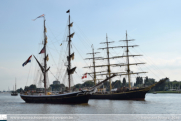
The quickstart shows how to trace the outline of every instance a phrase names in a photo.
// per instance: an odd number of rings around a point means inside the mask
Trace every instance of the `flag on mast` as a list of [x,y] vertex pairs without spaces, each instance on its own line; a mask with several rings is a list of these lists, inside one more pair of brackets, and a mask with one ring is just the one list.
[[66,13],[69,13],[70,11],[71,10],[67,10]]
[[87,78],[87,73],[85,73],[82,77],[82,79]]
[[22,64],[23,68],[27,63],[31,62],[31,59],[32,55]]
[[45,53],[45,47],[43,47],[39,54],[44,53]]
[[34,21],[38,18],[44,17],[44,14],[41,15],[34,19],[32,20]]

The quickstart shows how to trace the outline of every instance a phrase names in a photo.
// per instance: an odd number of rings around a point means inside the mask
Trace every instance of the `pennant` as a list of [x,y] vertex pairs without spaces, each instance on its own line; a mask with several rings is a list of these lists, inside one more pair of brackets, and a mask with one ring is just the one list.
[[32,20],[34,21],[38,18],[44,17],[44,14],[41,15],[34,19]]
[[44,53],[45,53],[45,48],[43,47],[39,54]]
[[85,73],[82,77],[82,79],[87,78],[87,73]]
[[23,68],[27,63],[31,62],[31,59],[32,55],[22,64]]
[[70,11],[71,10],[67,10],[66,13],[69,13]]

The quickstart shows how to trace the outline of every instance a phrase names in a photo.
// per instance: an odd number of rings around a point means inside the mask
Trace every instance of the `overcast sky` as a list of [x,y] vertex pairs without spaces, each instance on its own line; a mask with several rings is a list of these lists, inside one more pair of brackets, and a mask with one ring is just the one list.
[[[126,29],[128,33],[128,39],[135,39],[135,41],[129,44],[134,45],[140,45],[136,48],[130,48],[131,54],[140,54],[144,56],[136,59],[140,62],[145,62],[146,64],[142,66],[141,70],[135,69],[135,71],[145,71],[150,73],[144,74],[143,77],[147,76],[150,78],[161,79],[159,78],[169,77],[171,81],[176,80],[181,80],[181,47],[180,49],[181,41],[181,18],[180,14],[181,8],[181,0],[125,0],[50,0],[7,0],[9,1],[1,0],[0,3],[0,82],[1,80],[0,91],[5,90],[12,89],[16,78],[18,88],[34,83],[38,80],[35,76],[37,72],[37,66],[34,58],[32,58],[32,62],[23,67],[21,66],[27,58],[32,54],[39,58],[40,58],[39,52],[42,48],[41,43],[43,39],[43,18],[40,18],[35,21],[31,20],[45,13],[48,41],[48,45],[49,59],[48,64],[51,68],[51,72],[49,74],[49,82],[51,83],[58,77],[57,68],[64,65],[62,58],[66,49],[66,42],[68,18],[67,10],[70,9],[71,21],[74,22],[71,32],[75,32],[75,36],[72,40],[73,44],[72,47],[75,54],[75,61],[79,61],[72,64],[78,67],[76,73],[77,77],[74,80],[74,84],[78,83],[82,83],[81,76],[89,69],[83,69],[82,66],[90,66],[91,60],[84,61],[83,59],[92,57],[90,55],[86,55],[86,53],[91,53],[91,45],[93,44],[96,51],[102,52],[97,56],[106,56],[105,51],[99,50],[97,49],[101,47],[106,47],[101,42],[106,41],[106,33],[107,33],[109,41],[116,41],[109,46],[118,46],[125,45],[118,41],[126,38],[125,37]],[[122,55],[124,50],[123,48],[109,50],[113,53],[111,56]],[[111,60],[112,63],[123,62],[120,60]],[[107,62],[97,62],[97,64],[105,63]],[[62,42],[64,46],[59,46]],[[134,69],[131,65],[131,69]],[[113,71],[117,71],[114,68]]]

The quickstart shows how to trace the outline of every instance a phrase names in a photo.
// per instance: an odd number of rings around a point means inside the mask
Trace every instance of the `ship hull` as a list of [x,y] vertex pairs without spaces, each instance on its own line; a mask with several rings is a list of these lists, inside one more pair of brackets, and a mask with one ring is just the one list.
[[90,94],[72,93],[67,93],[67,94],[51,95],[43,95],[45,96],[41,95],[43,96],[37,95],[39,96],[35,95],[20,95],[23,100],[27,103],[44,103],[59,104],[75,104],[88,103],[89,99],[91,95]]
[[130,90],[123,92],[116,93],[106,94],[96,94],[96,93],[91,95],[90,99],[103,99],[118,100],[145,100],[145,96],[148,91],[152,88],[157,85],[157,86],[165,82],[168,78],[164,78],[166,79],[163,79],[156,83],[152,85],[151,85],[148,87],[138,89]]
[[13,93],[13,94],[10,95],[12,96],[18,96],[18,94],[17,93]]
[[106,94],[96,94],[96,93],[91,95],[90,99],[103,99],[118,100],[145,100],[145,97],[146,93],[150,90],[139,89],[141,90],[132,90],[125,92],[116,93]]

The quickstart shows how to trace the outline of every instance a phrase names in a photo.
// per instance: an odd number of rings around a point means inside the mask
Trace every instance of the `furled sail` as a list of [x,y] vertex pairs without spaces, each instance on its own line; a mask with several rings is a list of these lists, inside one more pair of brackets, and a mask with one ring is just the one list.
[[74,59],[74,53],[73,53],[69,56],[67,56],[67,59],[68,61],[72,59],[73,61]]
[[75,33],[75,32],[71,34],[67,37],[73,38],[73,37]]
[[70,69],[71,70],[67,69],[68,75],[73,74],[75,72],[76,68],[75,66],[74,68]]
[[68,25],[68,26],[72,27],[73,25],[73,21],[72,23]]

